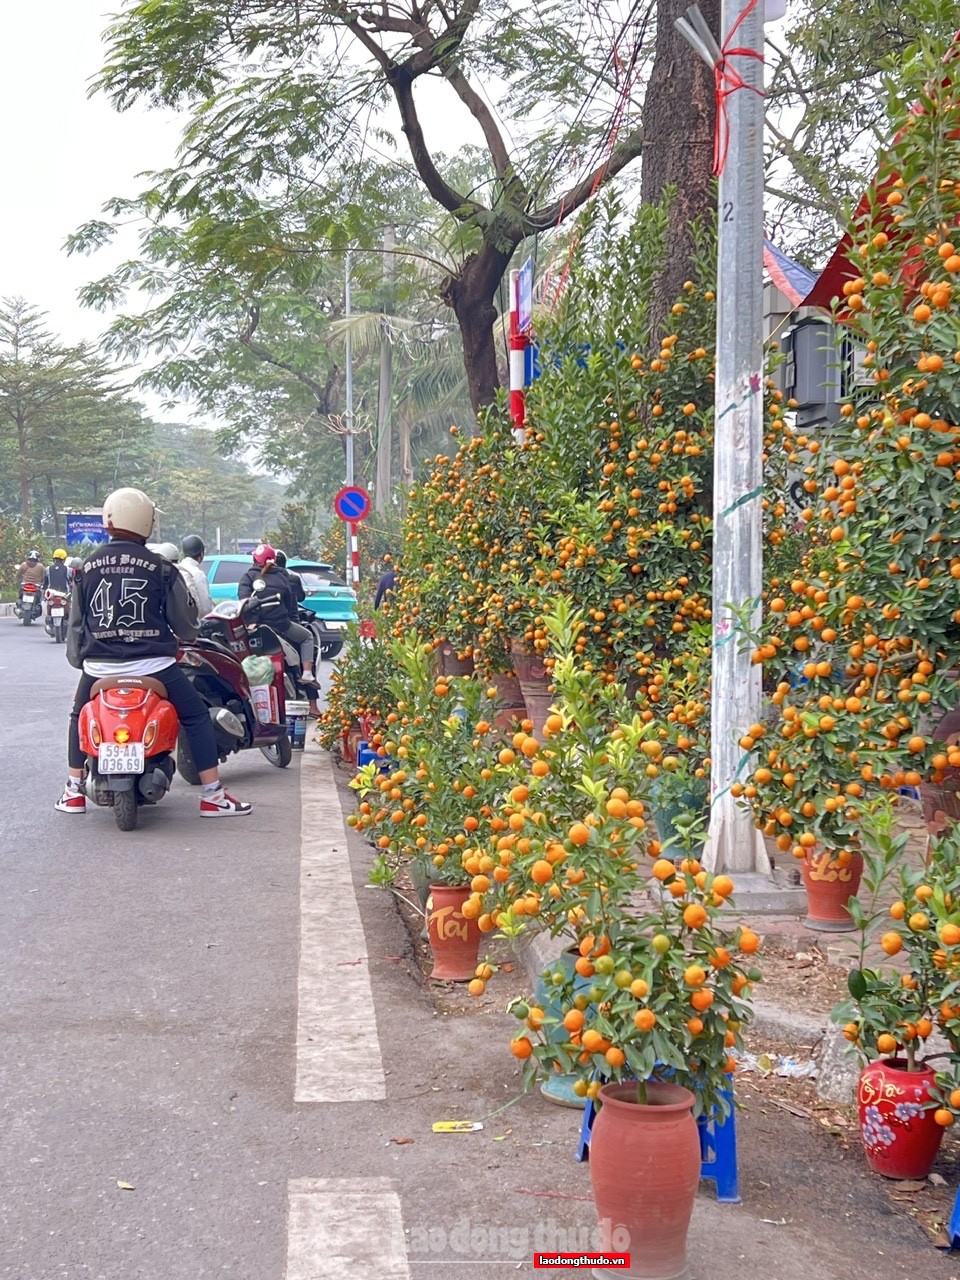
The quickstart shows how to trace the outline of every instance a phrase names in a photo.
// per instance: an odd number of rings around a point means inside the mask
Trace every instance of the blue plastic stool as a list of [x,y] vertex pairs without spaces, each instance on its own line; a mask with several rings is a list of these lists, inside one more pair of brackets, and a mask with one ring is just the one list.
[[361,768],[370,763],[379,763],[379,772],[383,773],[388,772],[394,767],[395,761],[390,757],[380,757],[375,750],[370,748],[365,740],[361,740],[357,747],[357,767]]
[[947,1250],[952,1251],[960,1249],[960,1188],[958,1188],[949,1222],[947,1228],[948,1241]]
[[[712,1117],[702,1116],[697,1119],[701,1156],[701,1178],[715,1183],[717,1201],[721,1203],[740,1203],[735,1122],[732,1089],[723,1091],[731,1106],[731,1111],[721,1125]],[[589,1148],[596,1111],[592,1100],[587,1100],[581,1125],[576,1160],[582,1162],[589,1159]],[[953,1217],[958,1218],[957,1228],[960,1232],[960,1193]]]

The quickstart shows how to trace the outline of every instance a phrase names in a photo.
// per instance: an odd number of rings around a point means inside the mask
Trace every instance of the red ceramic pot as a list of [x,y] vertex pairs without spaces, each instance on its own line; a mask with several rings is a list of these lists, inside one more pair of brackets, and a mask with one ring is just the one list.
[[686,1239],[700,1177],[701,1159],[698,1130],[692,1111],[695,1100],[691,1092],[677,1085],[647,1083],[647,1104],[635,1103],[637,1083],[608,1084],[600,1090],[601,1105],[592,1129],[589,1161],[594,1197],[600,1224],[601,1250],[630,1253],[630,1267],[616,1274],[652,1280],[678,1280],[686,1275]]
[[462,907],[472,892],[468,886],[435,885],[431,887],[425,910],[428,938],[434,960],[434,966],[430,976],[433,980],[454,981],[470,981],[475,975],[481,933],[476,920],[466,918],[462,913]]
[[452,676],[471,675],[474,671],[474,660],[472,656],[458,657],[456,649],[453,645],[445,641],[434,652],[435,668],[438,674]]
[[883,1176],[903,1180],[923,1179],[928,1174],[936,1158],[944,1131],[934,1120],[934,1108],[925,1108],[931,1097],[930,1090],[936,1072],[925,1065],[910,1072],[904,1059],[881,1059],[868,1065],[860,1074],[858,1088],[858,1108],[860,1128],[868,1165]]
[[853,854],[848,866],[841,866],[833,852],[817,850],[805,856],[801,864],[804,885],[807,893],[808,913],[804,923],[807,928],[831,932],[853,929],[853,923],[846,905],[850,897],[855,896],[858,890],[863,868],[863,856],[858,853]]

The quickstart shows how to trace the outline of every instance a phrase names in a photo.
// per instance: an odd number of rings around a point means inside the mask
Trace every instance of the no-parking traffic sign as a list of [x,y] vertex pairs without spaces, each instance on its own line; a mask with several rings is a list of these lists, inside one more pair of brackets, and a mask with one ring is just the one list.
[[371,506],[369,497],[365,490],[356,486],[345,486],[339,490],[334,499],[334,507],[336,515],[342,520],[348,523],[354,523],[364,520],[370,512]]

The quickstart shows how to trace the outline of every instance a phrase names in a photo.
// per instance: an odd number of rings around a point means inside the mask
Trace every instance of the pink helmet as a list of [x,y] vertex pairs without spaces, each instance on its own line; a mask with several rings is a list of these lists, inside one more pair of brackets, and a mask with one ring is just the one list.
[[268,544],[259,544],[255,549],[252,557],[255,564],[262,568],[270,561],[275,561],[276,557],[276,553],[273,547]]

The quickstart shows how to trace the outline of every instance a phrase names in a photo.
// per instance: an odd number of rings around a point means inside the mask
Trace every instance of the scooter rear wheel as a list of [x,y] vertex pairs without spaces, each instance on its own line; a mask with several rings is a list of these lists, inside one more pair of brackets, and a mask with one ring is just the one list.
[[177,770],[188,785],[197,786],[201,784],[200,775],[194,760],[186,733],[181,729],[178,736],[176,764]]
[[126,832],[136,829],[138,817],[138,807],[136,793],[132,790],[114,792],[113,810],[118,830]]
[[274,745],[260,747],[261,752],[270,763],[279,768],[286,768],[292,760],[292,746],[285,730]]

